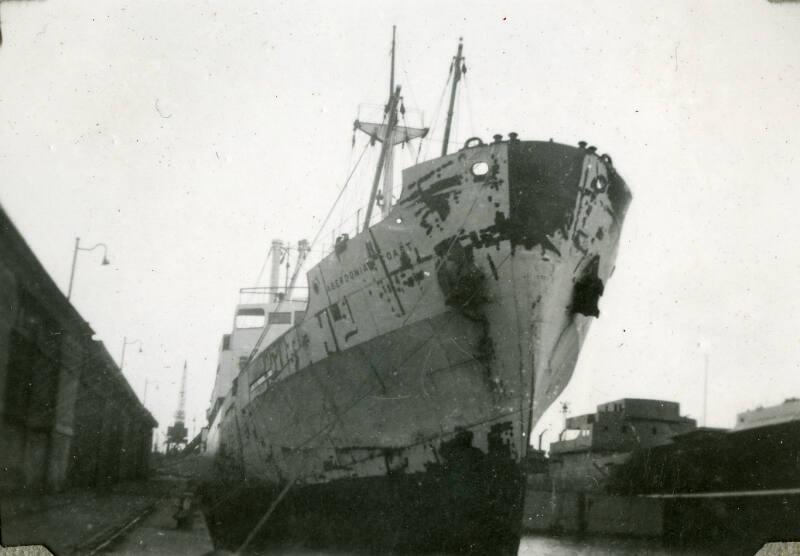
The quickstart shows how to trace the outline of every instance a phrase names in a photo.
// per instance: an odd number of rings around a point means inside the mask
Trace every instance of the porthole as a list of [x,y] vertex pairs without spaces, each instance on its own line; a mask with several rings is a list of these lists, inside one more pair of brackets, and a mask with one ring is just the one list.
[[484,176],[488,173],[489,169],[488,163],[481,161],[483,162],[477,162],[472,165],[471,171],[474,176]]

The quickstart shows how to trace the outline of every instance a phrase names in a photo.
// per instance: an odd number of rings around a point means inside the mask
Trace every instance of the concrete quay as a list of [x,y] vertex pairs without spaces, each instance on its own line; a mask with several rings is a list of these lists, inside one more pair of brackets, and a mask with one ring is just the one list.
[[[190,486],[186,479],[174,477],[159,477],[148,481],[121,484],[106,492],[83,490],[33,497],[4,497],[0,505],[0,544],[5,547],[23,545],[42,544],[57,556],[108,554],[128,554],[199,555],[213,552],[213,547],[203,516],[193,504],[183,504]],[[176,515],[183,518],[179,525]]]
[[[182,495],[185,491],[185,484],[181,484],[169,497],[163,498],[134,526],[110,540],[102,548],[102,554],[127,555],[135,556],[142,555],[192,555],[196,556],[213,552],[213,544],[203,516],[197,505],[185,503]],[[179,511],[182,515],[178,521],[175,516]]]

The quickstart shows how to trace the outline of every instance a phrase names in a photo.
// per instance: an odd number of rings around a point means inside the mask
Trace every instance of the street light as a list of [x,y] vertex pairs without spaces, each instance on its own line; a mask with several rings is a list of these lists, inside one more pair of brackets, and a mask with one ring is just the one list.
[[142,344],[141,340],[134,340],[129,342],[125,336],[123,342],[121,358],[120,367],[120,371],[123,370],[125,358],[126,346],[129,345],[139,344],[138,353],[143,353]]
[[147,392],[149,383],[149,380],[146,376],[144,384],[144,389],[142,401],[142,406],[146,409]]
[[110,264],[110,263],[107,257],[107,246],[103,243],[99,243],[90,248],[79,247],[80,238],[76,237],[69,283],[67,299],[70,299],[73,286],[78,251],[92,251],[99,247],[102,247],[104,251],[103,258],[101,264],[105,266]]
[[[151,380],[147,377],[145,377],[143,396],[142,401],[142,405],[146,407],[148,388],[149,384],[154,384],[157,391],[158,389],[159,380]],[[171,369],[171,366],[168,365],[161,368],[165,369]]]

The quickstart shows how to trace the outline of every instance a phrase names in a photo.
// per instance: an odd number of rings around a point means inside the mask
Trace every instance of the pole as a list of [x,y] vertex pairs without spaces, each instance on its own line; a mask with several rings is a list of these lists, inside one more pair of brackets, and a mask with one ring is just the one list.
[[704,378],[703,401],[703,426],[705,427],[707,423],[707,400],[708,382],[709,360],[709,355],[706,353],[704,356],[705,361],[704,370]]
[[[386,154],[384,169],[384,178],[382,190],[384,201],[381,212],[383,217],[387,216],[391,208],[393,192],[393,148],[390,148]],[[393,26],[393,33],[391,55],[390,92],[390,98],[394,90],[395,72],[395,32],[396,26]],[[393,147],[393,128],[389,128],[384,141],[387,142],[392,141]]]
[[390,78],[389,97],[391,98],[394,90],[395,72],[395,43],[396,25],[393,25],[392,45],[391,52],[391,63]]
[[146,404],[148,385],[148,379],[146,378],[145,380],[143,397],[142,404],[146,409]]
[[462,75],[461,70],[463,43],[462,43],[460,38],[456,57],[454,59],[454,74],[448,111],[444,138],[442,148],[442,156],[447,155],[448,144],[451,130],[453,115],[456,92],[458,83]]
[[[382,217],[386,217],[391,210],[393,193],[393,179],[394,175],[393,164],[393,157],[394,149],[390,148],[387,152],[384,167],[384,178],[382,190],[384,201],[381,212]],[[392,140],[394,137],[387,137],[387,141]]]
[[71,297],[72,290],[75,271],[79,246],[79,237],[76,237],[71,268],[70,277],[67,296],[68,301]]
[[370,222],[380,180],[388,149],[394,147],[389,143],[397,120],[396,109],[400,95],[401,87],[397,86],[389,104],[389,120],[386,132],[386,139],[382,143],[382,147],[374,178],[369,202],[367,208],[364,224],[364,232],[368,229]]
[[289,299],[289,291],[290,269],[290,249],[288,243],[287,245],[285,254],[286,258],[286,264],[285,281],[284,279],[285,286],[284,293],[286,298]]
[[127,343],[127,339],[125,336],[123,339],[123,343],[121,356],[120,367],[120,371],[122,371],[124,366],[125,354]]

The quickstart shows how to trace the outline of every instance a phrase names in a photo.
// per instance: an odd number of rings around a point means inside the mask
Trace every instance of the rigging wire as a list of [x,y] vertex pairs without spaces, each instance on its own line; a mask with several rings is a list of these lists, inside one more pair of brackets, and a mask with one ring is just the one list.
[[348,185],[351,179],[359,166],[360,162],[370,146],[369,140],[365,145],[360,155],[338,194],[334,202],[309,246],[313,249],[322,232]]
[[454,106],[454,115],[452,124],[451,135],[448,142],[448,153],[451,154],[459,149],[460,145],[457,139],[461,130],[461,117],[460,119],[461,112],[460,108],[461,104],[462,87],[458,87],[456,91]]
[[269,508],[256,525],[250,532],[242,544],[236,551],[234,554],[239,555],[247,548],[263,526],[294,484],[297,478],[295,478],[286,482],[286,484],[280,493],[271,504]]
[[454,108],[454,115],[451,135],[450,140],[448,143],[448,151],[453,152],[458,151],[463,144],[458,140],[459,134],[463,129],[463,122],[461,117],[462,109],[462,90],[465,87],[458,87],[456,93]]
[[[417,162],[419,162],[420,155],[422,154],[423,141],[428,138],[432,138],[435,129],[438,123],[439,114],[452,76],[452,63],[451,68],[443,88],[431,121],[431,126],[427,135],[420,143],[418,151]],[[425,154],[427,157],[428,151],[428,147],[430,140],[425,143]]]
[[[371,143],[368,141],[365,146],[355,165],[348,176],[338,194],[334,202],[309,246],[313,248],[321,235],[329,219],[341,198],[364,155],[367,151]],[[252,350],[243,368],[242,372],[246,372],[258,353],[258,351],[271,328],[270,322],[264,328]],[[305,259],[298,264],[294,272],[299,273],[303,266]],[[280,311],[286,297],[279,301],[276,311]]]
[[[399,67],[405,78],[406,85],[404,85],[407,91],[412,105],[418,107],[423,105],[419,103],[418,98],[415,94],[412,86],[411,85],[411,78],[406,70],[405,65]],[[424,128],[425,127],[424,120],[424,111],[420,111],[421,113],[420,122],[420,126]]]
[[470,127],[470,136],[476,134],[476,130],[473,119],[473,113],[471,100],[470,95],[470,86],[467,80],[466,73],[462,77],[464,82],[464,86],[463,88],[465,92],[464,95],[466,107],[465,111],[467,115]]
[[[263,275],[270,257],[272,254],[272,248],[270,247],[255,281],[255,285],[258,286],[261,282]],[[351,149],[349,150],[348,157],[347,167],[350,167],[353,157],[353,153],[355,145],[355,128],[353,131],[353,140]],[[357,112],[357,119],[360,115],[360,105]],[[312,252],[311,246],[309,246],[308,253]],[[292,249],[287,247],[287,251]],[[358,162],[357,161],[356,166],[357,168]],[[350,179],[348,176],[348,180]],[[360,163],[360,157],[359,160]]]

